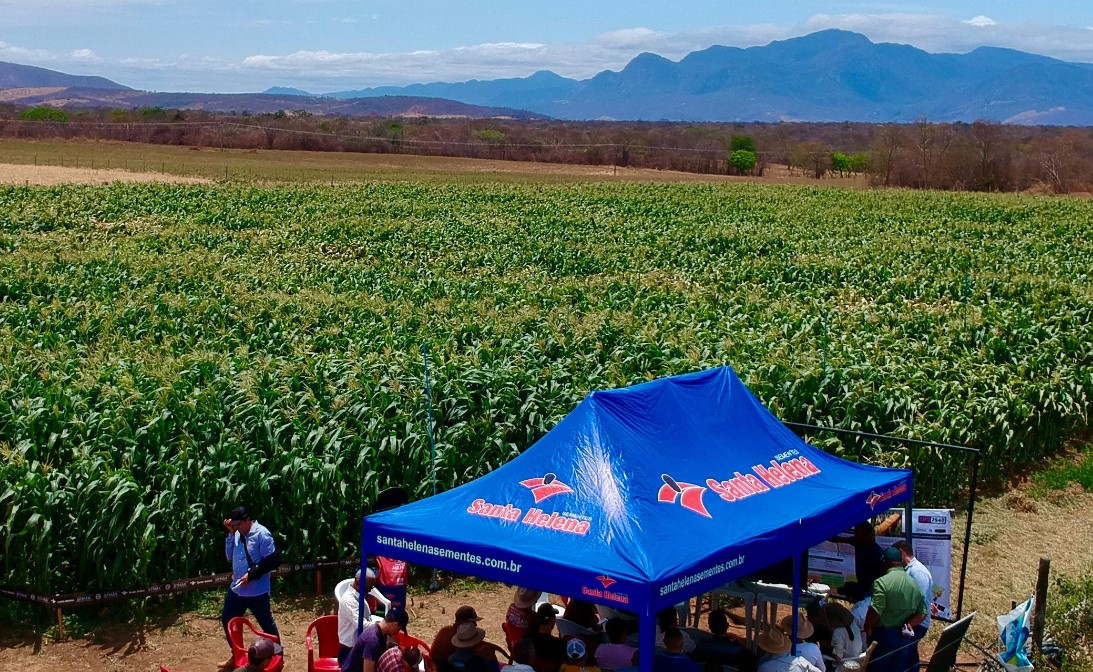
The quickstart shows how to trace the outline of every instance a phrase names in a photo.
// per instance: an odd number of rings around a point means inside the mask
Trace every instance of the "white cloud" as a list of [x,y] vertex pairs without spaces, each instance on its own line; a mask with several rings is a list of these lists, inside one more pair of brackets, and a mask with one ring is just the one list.
[[69,55],[73,60],[78,61],[97,63],[103,60],[97,56],[93,50],[85,48],[81,49],[72,50]]
[[982,27],[998,25],[996,24],[998,23],[989,17],[982,15],[978,15],[964,22],[964,23],[974,26]]

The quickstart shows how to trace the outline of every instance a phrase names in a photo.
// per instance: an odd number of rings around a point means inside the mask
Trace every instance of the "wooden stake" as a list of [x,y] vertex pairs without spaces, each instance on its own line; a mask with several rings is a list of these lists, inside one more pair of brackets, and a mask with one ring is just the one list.
[[321,596],[323,594],[322,585],[322,570],[316,570],[315,579],[316,577],[316,594]]
[[62,609],[60,608],[56,608],[56,614],[58,626],[58,641],[63,641],[65,638],[65,633],[64,629]]
[[1050,560],[1047,556],[1040,559],[1035,595],[1032,634],[1032,655],[1038,656],[1042,648],[1045,625],[1048,583]]

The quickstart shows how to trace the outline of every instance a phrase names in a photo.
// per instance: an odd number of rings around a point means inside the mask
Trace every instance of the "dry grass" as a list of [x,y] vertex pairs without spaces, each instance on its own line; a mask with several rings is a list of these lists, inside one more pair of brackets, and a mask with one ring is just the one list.
[[[965,614],[977,609],[979,616],[972,624],[972,637],[978,644],[992,643],[997,636],[994,617],[1009,611],[1012,600],[1023,601],[1033,595],[1040,556],[1051,558],[1052,576],[1064,575],[1076,577],[1093,570],[1090,551],[1093,547],[1093,518],[1084,514],[1093,508],[1093,494],[1076,486],[1063,491],[1055,491],[1038,500],[1032,500],[1020,490],[1011,491],[1001,497],[984,500],[977,505],[974,516],[964,608]],[[953,561],[954,585],[957,581],[966,518],[960,516],[954,522]]]
[[209,179],[148,172],[134,172],[117,169],[99,169],[53,166],[41,166],[10,164],[0,164],[0,184],[45,186],[61,184],[104,184],[120,182],[204,183],[208,183]]

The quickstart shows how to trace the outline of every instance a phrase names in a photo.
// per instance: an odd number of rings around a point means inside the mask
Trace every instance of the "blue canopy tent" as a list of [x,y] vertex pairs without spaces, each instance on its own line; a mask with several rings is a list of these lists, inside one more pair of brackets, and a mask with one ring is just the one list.
[[639,614],[641,670],[651,670],[656,611],[791,557],[798,558],[803,551],[912,496],[911,472],[847,462],[808,445],[774,417],[727,367],[662,379],[622,389],[592,392],[557,426],[518,457],[487,475],[457,488],[395,509],[367,516],[362,523],[362,560],[371,553],[487,579],[577,597]]

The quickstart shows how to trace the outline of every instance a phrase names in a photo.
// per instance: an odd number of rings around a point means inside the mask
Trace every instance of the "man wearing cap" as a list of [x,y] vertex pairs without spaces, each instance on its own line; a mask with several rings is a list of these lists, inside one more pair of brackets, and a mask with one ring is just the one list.
[[419,666],[423,658],[420,650],[416,647],[401,648],[396,646],[388,649],[381,655],[377,664],[377,672],[418,672]]
[[534,648],[536,661],[539,661],[539,666],[548,669],[556,669],[565,660],[565,645],[562,639],[552,634],[557,622],[557,614],[553,606],[547,602],[539,605],[536,611],[536,628],[528,632],[524,639],[532,642]]
[[[367,626],[371,621],[371,611],[367,600],[362,604],[360,597],[360,572],[358,568],[353,579],[340,582],[335,589],[335,594],[339,607],[338,611],[339,663],[344,662],[356,639],[359,616],[363,613],[363,623]],[[375,576],[373,571],[369,568],[366,575],[365,586],[366,595],[375,586]]]
[[534,625],[535,619],[534,605],[541,596],[541,592],[522,587],[518,587],[506,614],[506,624],[505,633],[510,647],[523,639],[529,629]]
[[485,631],[473,621],[468,621],[458,625],[450,643],[456,650],[447,659],[446,669],[462,672],[468,670],[481,669],[482,664],[490,672],[499,672],[499,666],[492,646],[485,643]]
[[917,646],[913,628],[921,624],[926,614],[925,598],[915,581],[905,572],[899,548],[889,547],[882,553],[887,572],[874,582],[872,600],[866,619],[864,630],[867,636],[878,644],[869,662],[870,672],[917,672],[917,653],[911,653]]
[[248,648],[248,664],[242,667],[236,668],[235,672],[258,672],[268,668],[274,656],[282,654],[282,650],[281,646],[265,638],[260,637]]
[[[269,573],[281,563],[281,556],[268,529],[252,518],[246,506],[237,506],[222,523],[228,532],[225,542],[225,554],[232,566],[232,578],[222,609],[221,620],[230,648],[231,642],[227,632],[227,624],[232,618],[245,615],[248,610],[253,614],[263,631],[279,637],[279,631],[271,613]],[[234,668],[234,659],[230,658],[218,666],[222,669]]]
[[388,637],[395,637],[403,627],[403,621],[406,617],[404,610],[392,608],[379,623],[367,624],[357,637],[352,648],[341,665],[341,672],[376,672],[378,662],[382,654],[388,649]]
[[456,633],[457,628],[464,623],[472,623],[476,625],[480,620],[473,606],[465,605],[458,608],[455,613],[454,624],[442,627],[436,634],[430,649],[431,655],[434,661],[439,662],[447,660],[456,650],[451,641]]
[[[925,602],[925,617],[920,624],[914,627],[915,639],[916,643],[922,640],[927,633],[932,621],[931,599],[933,595],[933,580],[929,569],[915,557],[912,544],[907,539],[902,539],[893,544],[893,547],[899,550],[905,571],[915,582],[923,593]],[[911,649],[912,661],[916,668],[920,661],[917,646]]]
[[789,636],[778,626],[771,626],[762,632],[757,639],[757,644],[766,654],[760,661],[757,672],[823,672],[823,668],[817,668],[805,658],[799,655],[795,656],[791,653],[792,649],[792,642]]

